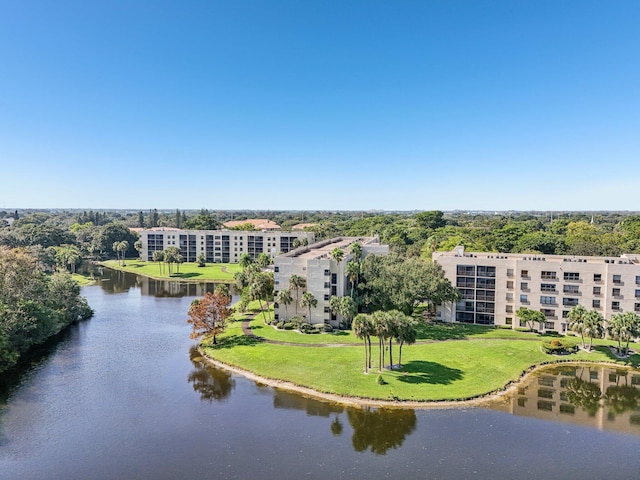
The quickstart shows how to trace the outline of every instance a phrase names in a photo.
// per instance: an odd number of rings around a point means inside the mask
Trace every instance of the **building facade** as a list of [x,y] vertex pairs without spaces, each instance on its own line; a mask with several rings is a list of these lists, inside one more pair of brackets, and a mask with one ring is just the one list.
[[156,227],[151,229],[146,229],[139,232],[142,245],[140,255],[143,260],[152,261],[154,252],[164,250],[169,247],[180,247],[184,262],[195,262],[200,254],[204,254],[207,262],[212,263],[237,263],[242,254],[246,253],[255,259],[260,253],[265,253],[274,258],[278,255],[293,250],[296,240],[312,243],[314,239],[314,234],[310,232],[250,231],[222,230],[185,230],[173,228]]
[[[310,324],[326,323],[337,327],[343,319],[330,312],[329,303],[331,296],[341,297],[349,294],[348,280],[346,274],[346,266],[353,257],[351,250],[352,245],[356,243],[360,244],[363,258],[371,254],[383,255],[388,253],[389,246],[380,244],[379,237],[339,237],[302,247],[277,257],[274,263],[274,284],[275,296],[281,290],[290,289],[294,300],[290,306],[275,304],[275,319],[285,321],[295,316],[303,316]],[[309,309],[304,309],[299,306],[299,300],[305,291],[311,292],[317,301],[317,306],[311,309],[311,315],[309,319]],[[290,279],[293,274],[305,279],[306,287],[297,291],[290,288]],[[336,262],[330,255],[335,248],[339,248],[344,252],[344,256],[340,262]]]
[[461,301],[438,306],[437,318],[442,320],[491,325],[523,326],[514,313],[521,307],[542,311],[546,317],[545,331],[566,332],[568,323],[567,314],[573,306],[580,305],[589,310],[596,310],[607,320],[614,314],[628,311],[640,313],[640,255],[623,255],[619,257],[596,257],[567,255],[515,254],[466,252],[463,247],[456,247],[452,252],[433,252],[433,259],[443,267],[446,276],[461,292]]

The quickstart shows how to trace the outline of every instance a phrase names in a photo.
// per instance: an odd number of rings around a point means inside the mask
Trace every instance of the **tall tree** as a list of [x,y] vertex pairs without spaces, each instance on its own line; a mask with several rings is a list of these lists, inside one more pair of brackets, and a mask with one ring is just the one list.
[[160,250],[155,250],[152,255],[152,259],[154,262],[158,262],[160,273],[161,276],[163,271],[162,267],[162,263],[165,261],[164,256],[164,252]]
[[308,308],[309,315],[308,320],[309,324],[311,324],[311,312],[312,308],[316,308],[318,302],[314,295],[308,291],[303,294],[300,304],[301,308]]
[[601,338],[604,333],[604,319],[600,313],[594,310],[588,311],[585,317],[584,328],[584,332],[590,339],[589,350],[592,350],[593,346],[593,338]]
[[411,317],[403,316],[401,320],[397,326],[396,337],[395,337],[399,344],[399,364],[402,368],[402,348],[404,344],[410,345],[415,343],[417,338],[417,331],[416,327],[415,322]]
[[296,294],[296,303],[295,301],[296,309],[296,315],[297,313],[297,308],[299,304],[299,295],[300,291],[306,287],[306,282],[305,278],[294,274],[289,278],[289,288],[295,290]]
[[570,330],[580,334],[582,341],[582,348],[586,349],[584,337],[585,333],[585,324],[587,317],[588,312],[582,305],[578,305],[571,308],[567,316],[569,320],[568,327]]
[[192,325],[192,331],[189,338],[198,338],[205,335],[212,336],[212,343],[217,344],[217,336],[225,330],[226,326],[226,320],[229,316],[231,312],[229,306],[231,298],[219,292],[213,293],[207,292],[203,299],[197,299],[192,302],[188,312],[189,317],[186,321]]
[[351,284],[351,297],[353,297],[355,290],[355,286],[360,274],[360,262],[355,260],[347,262],[346,269],[346,273],[349,280]]
[[145,226],[144,215],[142,211],[139,211],[138,216],[138,227],[140,228],[144,228]]
[[242,253],[239,258],[239,259],[238,263],[242,270],[246,270],[253,262],[253,260],[249,254],[247,253]]
[[376,311],[371,316],[374,330],[379,342],[379,358],[378,371],[381,372],[384,368],[384,350],[385,342],[389,334],[389,321],[386,312],[380,311]]
[[333,260],[339,265],[344,257],[344,252],[341,248],[337,247],[331,251],[330,255]]
[[535,310],[529,309],[525,307],[520,307],[516,312],[516,316],[526,323],[528,325],[530,330],[533,331],[537,322],[542,331],[542,327],[546,321],[546,317],[542,312]]
[[353,321],[353,332],[356,337],[363,340],[365,353],[365,365],[364,372],[368,374],[371,362],[370,358],[371,354],[371,340],[370,338],[374,331],[372,322],[369,315],[362,313],[356,315]]
[[361,260],[363,249],[362,251],[362,246],[359,242],[355,242],[350,245],[350,250],[354,260],[357,261]]
[[261,253],[260,253],[256,259],[256,262],[259,267],[263,269],[270,265],[272,261],[271,257],[267,254],[263,252]]
[[277,293],[275,301],[279,304],[284,305],[285,309],[285,319],[288,319],[288,306],[293,302],[293,298],[290,291],[285,289],[286,290],[281,290]]
[[640,335],[640,317],[633,312],[624,312],[626,313],[613,314],[608,323],[608,332],[611,337],[618,342],[618,354],[622,356],[622,342],[626,343],[625,351],[624,355],[628,355],[629,349],[629,342],[634,338]]

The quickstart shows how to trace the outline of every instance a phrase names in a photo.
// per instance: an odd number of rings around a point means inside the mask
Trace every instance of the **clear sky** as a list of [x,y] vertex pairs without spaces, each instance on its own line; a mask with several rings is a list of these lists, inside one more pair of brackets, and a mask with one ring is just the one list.
[[346,0],[180,1],[0,0],[0,208],[150,208],[386,210],[442,209],[487,210],[640,210],[640,1],[542,0],[519,1],[445,0]]

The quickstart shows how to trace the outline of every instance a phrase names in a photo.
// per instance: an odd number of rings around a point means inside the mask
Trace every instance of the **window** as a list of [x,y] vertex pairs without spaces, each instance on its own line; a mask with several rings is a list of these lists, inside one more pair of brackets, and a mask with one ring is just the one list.
[[563,305],[566,306],[574,306],[578,305],[578,298],[563,298]]
[[462,276],[471,276],[469,277],[475,276],[475,266],[471,265],[458,265],[457,268],[457,275]]
[[554,271],[542,271],[541,274],[541,278],[545,280],[555,280],[556,278],[556,272]]
[[640,289],[636,289],[635,292],[635,298],[640,298]]
[[620,310],[620,302],[618,301],[612,301],[612,302],[611,306],[612,310]]
[[552,305],[556,304],[556,297],[554,296],[541,296],[540,298],[540,302],[541,304]]
[[512,281],[507,281],[507,289],[513,289],[514,287],[514,282]]
[[513,323],[513,318],[511,317],[506,317],[505,324],[508,325],[512,325]]
[[619,297],[621,292],[620,288],[613,288],[612,291],[613,296],[615,297]]
[[601,287],[599,286],[594,286],[593,289],[593,294],[596,295],[600,295],[601,293]]
[[528,303],[528,296],[523,294],[521,294],[520,297],[520,302],[523,303]]
[[547,317],[554,317],[555,315],[555,310],[553,309],[546,309],[544,308],[539,310]]
[[526,278],[530,275],[529,274],[528,270],[521,270],[521,276],[522,278]]
[[564,285],[563,287],[563,291],[564,293],[573,294],[579,294],[579,286],[577,285]]
[[556,328],[554,322],[545,322],[544,328],[548,330]]
[[326,306],[324,308],[324,313],[330,313],[330,307]]
[[613,275],[613,283],[620,284],[618,283],[622,283],[621,279],[621,275]]
[[563,310],[562,313],[562,318],[568,318],[569,311],[567,310]]
[[574,281],[578,281],[580,280],[578,272],[565,272],[564,275],[564,280]]
[[526,282],[522,282],[520,285],[520,289],[524,291],[528,291],[529,290],[528,283]]
[[595,308],[601,308],[601,300],[599,299],[594,299],[592,302],[592,307]]
[[330,295],[326,294],[324,296],[324,300],[327,301],[331,300],[330,299]]
[[554,284],[547,284],[543,283],[540,288],[542,292],[555,292],[556,290],[556,285]]
[[324,271],[324,276],[329,276],[330,274],[330,270],[326,269]]
[[601,282],[602,280],[602,274],[594,274],[594,282]]
[[635,303],[634,306],[634,311],[636,312],[640,312],[640,303]]
[[495,277],[496,268],[492,266],[478,266],[477,269],[477,276],[482,277]]
[[324,288],[330,288],[331,284],[328,282],[324,282]]
[[635,280],[636,285],[640,285],[640,276],[637,276],[636,275]]
[[274,272],[277,273],[279,272],[279,267],[277,266],[274,267]]
[[[507,271],[507,276],[511,277],[512,276],[514,275],[514,270],[510,268],[508,268]],[[640,278],[640,277],[636,277],[639,278]],[[639,283],[640,283],[640,282],[636,282]]]
[[277,314],[274,314],[274,319],[277,320],[279,319],[279,314],[275,313]]

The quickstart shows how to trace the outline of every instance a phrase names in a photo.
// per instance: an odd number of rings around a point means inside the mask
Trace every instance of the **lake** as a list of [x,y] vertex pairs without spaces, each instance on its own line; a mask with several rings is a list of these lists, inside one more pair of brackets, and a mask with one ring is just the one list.
[[185,317],[191,300],[214,286],[155,281],[107,269],[100,284],[81,290],[96,313],[93,319],[74,326],[32,354],[17,370],[3,377],[0,387],[0,479],[179,479],[184,478],[249,479],[421,478],[436,479],[495,479],[640,478],[640,373],[600,367],[555,367],[534,374],[511,395],[483,407],[433,410],[347,408],[261,385],[207,365],[195,349]]

